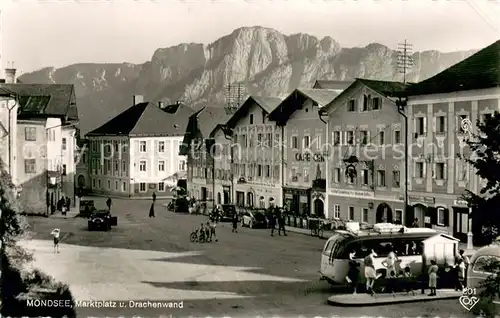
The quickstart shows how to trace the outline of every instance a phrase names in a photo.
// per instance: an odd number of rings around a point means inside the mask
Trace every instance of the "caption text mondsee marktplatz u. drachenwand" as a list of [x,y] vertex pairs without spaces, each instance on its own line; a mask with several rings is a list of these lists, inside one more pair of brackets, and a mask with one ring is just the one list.
[[[168,308],[183,309],[183,301],[138,301],[134,300],[122,301],[98,301],[91,300],[87,301],[75,301],[74,307],[79,308]],[[28,299],[26,304],[30,307],[73,307],[72,301],[68,300],[50,300]]]

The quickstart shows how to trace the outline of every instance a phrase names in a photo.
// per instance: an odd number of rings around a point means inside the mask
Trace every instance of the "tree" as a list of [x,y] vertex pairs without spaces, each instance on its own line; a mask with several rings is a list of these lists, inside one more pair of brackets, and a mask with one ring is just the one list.
[[[0,159],[0,208],[1,212],[0,227],[0,235],[2,242],[0,253],[1,269],[1,281],[0,285],[1,299],[1,316],[12,317],[40,316],[63,317],[75,317],[74,301],[68,286],[64,284],[57,282],[51,277],[39,271],[28,271],[21,268],[32,260],[32,255],[18,245],[18,241],[23,238],[28,226],[26,220],[18,211],[15,188],[8,173],[4,169],[3,163]],[[40,308],[28,307],[27,298],[32,299],[47,299],[68,300],[72,306],[66,307],[50,307]],[[51,292],[42,292],[48,290]]]
[[462,155],[464,160],[474,167],[477,175],[487,182],[477,194],[467,189],[463,195],[463,199],[467,201],[472,210],[472,216],[475,223],[481,225],[481,235],[486,241],[482,243],[490,244],[499,234],[500,222],[500,211],[498,208],[500,205],[500,114],[497,112],[492,116],[486,119],[482,122],[477,121],[477,133],[472,133],[470,138],[466,142],[470,149],[470,156]]
[[[477,175],[486,182],[478,193],[474,193],[467,189],[462,198],[467,201],[472,210],[472,217],[475,223],[481,224],[481,237],[485,240],[481,243],[489,244],[499,235],[500,223],[500,215],[499,211],[500,203],[500,114],[496,111],[493,116],[485,118],[483,122],[477,122],[477,132],[472,134],[467,143],[470,148],[470,156],[462,158],[474,167]],[[492,273],[480,286],[480,301],[474,308],[475,313],[488,317],[494,317],[496,313],[497,309],[492,300],[500,300],[500,262],[494,261],[483,265],[487,272]]]

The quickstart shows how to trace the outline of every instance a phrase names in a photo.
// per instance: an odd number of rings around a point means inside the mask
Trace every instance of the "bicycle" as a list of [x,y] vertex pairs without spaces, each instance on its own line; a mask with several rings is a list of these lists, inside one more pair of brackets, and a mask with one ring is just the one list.
[[311,227],[311,236],[315,236],[321,239],[322,238],[324,237],[325,226],[324,222],[320,221],[319,222],[314,224],[315,225]]
[[205,239],[205,234],[198,236],[198,231],[196,230],[190,234],[190,240],[193,244],[195,242],[201,243],[203,243],[207,242],[206,237]]

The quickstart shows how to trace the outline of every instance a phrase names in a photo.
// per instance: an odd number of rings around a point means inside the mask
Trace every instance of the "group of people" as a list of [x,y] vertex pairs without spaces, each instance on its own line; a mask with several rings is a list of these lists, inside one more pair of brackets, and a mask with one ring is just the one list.
[[56,205],[57,210],[62,212],[63,215],[65,215],[68,210],[69,212],[71,205],[71,199],[68,197],[62,196],[58,201]]
[[198,239],[200,240],[207,241],[211,242],[212,241],[218,242],[218,239],[216,235],[216,222],[206,222],[206,224],[201,223],[200,227],[197,230]]
[[[396,286],[393,285],[398,278],[404,278],[408,279],[413,277],[410,267],[401,268],[400,263],[401,263],[392,247],[391,248],[386,258],[381,262],[385,269],[385,278],[388,284],[386,290],[393,292]],[[446,265],[445,271],[447,280],[449,278],[457,291],[463,290],[466,280],[467,269],[470,264],[470,260],[465,254],[464,250],[460,250],[453,266]],[[369,254],[363,259],[364,269],[364,275],[366,282],[366,292],[374,296],[375,293],[373,289],[375,281],[379,278],[384,275],[380,270],[378,274],[375,265],[375,258],[379,255],[372,249]],[[354,288],[354,295],[357,292],[358,280],[360,272],[359,268],[360,264],[355,260],[356,252],[352,251],[349,255],[349,270],[346,279],[348,283]],[[429,287],[430,291],[429,296],[436,296],[437,292],[439,267],[435,260],[431,260],[427,271]],[[411,286],[405,286],[405,279],[400,282],[402,290],[413,291]]]

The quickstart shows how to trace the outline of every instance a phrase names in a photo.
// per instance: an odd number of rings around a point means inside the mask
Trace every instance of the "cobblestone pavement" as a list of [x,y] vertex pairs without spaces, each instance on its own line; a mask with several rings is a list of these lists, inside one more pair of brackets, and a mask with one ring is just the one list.
[[[335,292],[324,282],[318,280],[320,254],[325,240],[290,232],[288,236],[270,237],[268,230],[244,228],[233,234],[228,223],[221,223],[217,230],[219,242],[200,244],[189,242],[189,233],[205,221],[206,217],[168,212],[157,201],[156,218],[147,218],[150,201],[114,199],[112,213],[118,217],[118,226],[107,232],[87,232],[86,219],[30,218],[33,239],[23,244],[35,252],[35,265],[58,279],[69,283],[77,300],[103,300],[116,301],[116,308],[78,308],[79,317],[96,316],[116,317],[122,315],[130,316],[155,317],[162,315],[205,317],[210,316],[253,317],[257,316],[354,317],[365,316],[406,317],[469,317],[456,300],[387,306],[343,308],[327,305],[327,298]],[[183,308],[151,308],[151,304],[146,304],[149,308],[130,308],[128,300],[147,300],[161,302],[158,306],[167,306],[166,301],[182,301]],[[53,254],[50,233],[53,228],[61,228],[61,254]]]

